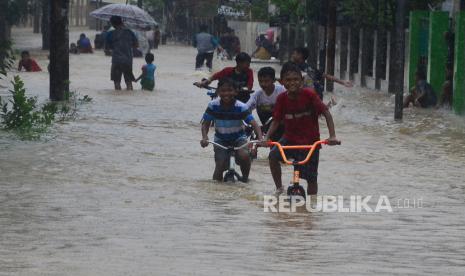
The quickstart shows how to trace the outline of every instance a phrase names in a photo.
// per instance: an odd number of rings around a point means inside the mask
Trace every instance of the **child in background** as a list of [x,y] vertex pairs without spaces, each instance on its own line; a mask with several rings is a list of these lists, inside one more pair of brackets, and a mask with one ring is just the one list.
[[81,36],[77,42],[77,48],[78,48],[80,53],[93,53],[93,51],[91,43],[84,33],[83,33],[79,35]]
[[302,72],[306,73],[304,81],[304,86],[314,88],[321,100],[323,99],[324,83],[324,79],[335,82],[349,88],[353,87],[352,82],[348,81],[341,80],[332,75],[327,74],[317,69],[310,66],[306,61],[309,56],[309,52],[307,48],[303,47],[298,47],[293,50],[291,57],[291,61],[298,65]]
[[136,82],[141,79],[142,90],[144,90],[153,91],[155,86],[155,81],[154,76],[156,68],[156,65],[153,64],[154,59],[154,55],[151,53],[147,53],[145,56],[145,60],[147,64],[142,67],[142,73],[136,80]]
[[412,88],[409,95],[404,99],[404,108],[408,108],[411,102],[415,107],[427,108],[436,106],[437,102],[437,98],[435,93],[432,87],[426,80],[426,72],[422,69],[417,69],[415,76],[415,87]]
[[26,72],[35,72],[42,71],[42,70],[35,60],[31,58],[29,52],[27,51],[22,51],[21,55],[21,59],[19,62],[18,67],[18,71],[21,71],[23,67],[24,68]]

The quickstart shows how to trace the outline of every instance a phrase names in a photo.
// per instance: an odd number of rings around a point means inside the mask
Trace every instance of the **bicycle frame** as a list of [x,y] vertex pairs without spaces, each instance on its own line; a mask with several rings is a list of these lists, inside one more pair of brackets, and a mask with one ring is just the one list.
[[[284,162],[289,165],[293,165],[294,169],[293,178],[291,183],[295,185],[299,185],[300,179],[300,172],[297,168],[298,165],[303,165],[307,163],[310,159],[317,147],[323,144],[327,145],[329,141],[325,140],[321,140],[316,142],[312,145],[301,145],[283,146],[278,142],[274,142],[270,141],[266,143],[269,147],[276,146],[280,153]],[[305,159],[300,161],[294,160],[292,161],[288,160],[284,151],[285,150],[309,150],[309,151]]]
[[235,155],[236,151],[247,147],[252,144],[255,144],[261,142],[259,141],[253,140],[255,141],[250,141],[238,147],[226,147],[218,143],[209,141],[209,143],[213,145],[221,148],[228,151],[229,157],[229,168],[227,169],[227,173],[225,174],[224,181],[225,182],[229,181],[230,178],[232,182],[235,182],[235,178],[236,178],[241,181],[242,176],[241,176],[236,172],[235,168],[236,164],[235,159]]

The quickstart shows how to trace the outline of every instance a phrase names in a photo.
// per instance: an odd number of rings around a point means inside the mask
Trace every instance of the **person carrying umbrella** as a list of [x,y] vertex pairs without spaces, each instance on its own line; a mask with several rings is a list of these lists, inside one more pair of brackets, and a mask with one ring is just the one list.
[[125,27],[120,16],[113,16],[110,18],[110,22],[114,29],[115,30],[109,32],[106,37],[106,42],[108,46],[112,51],[111,79],[114,83],[115,90],[121,90],[121,79],[123,75],[128,90],[133,90],[132,82],[135,80],[132,69],[133,57],[133,49],[138,48],[138,40],[133,32]]

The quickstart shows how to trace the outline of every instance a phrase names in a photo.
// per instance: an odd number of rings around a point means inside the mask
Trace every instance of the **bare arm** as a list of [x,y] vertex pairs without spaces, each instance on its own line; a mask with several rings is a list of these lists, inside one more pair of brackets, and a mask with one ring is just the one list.
[[145,67],[142,68],[142,71],[141,75],[134,81],[137,82],[145,76],[146,72],[146,71]]
[[200,142],[201,146],[204,147],[208,146],[208,139],[209,141],[208,135],[209,129],[211,125],[211,121],[203,121],[202,124],[201,128],[202,138]]
[[340,142],[336,137],[334,122],[331,113],[327,110],[323,112],[323,116],[325,117],[329,133],[329,139],[328,137],[329,145],[341,144],[340,143]]
[[260,127],[255,120],[251,121],[250,123],[252,126],[256,135],[258,140],[261,141],[263,139],[263,135]]
[[280,123],[278,121],[274,120],[273,120],[267,132],[265,139],[267,141],[269,141],[271,136],[275,133],[278,128]]
[[353,87],[353,83],[349,81],[347,81],[341,80],[336,77],[332,75],[327,74],[323,74],[323,75],[326,80],[335,82],[342,85],[346,87]]

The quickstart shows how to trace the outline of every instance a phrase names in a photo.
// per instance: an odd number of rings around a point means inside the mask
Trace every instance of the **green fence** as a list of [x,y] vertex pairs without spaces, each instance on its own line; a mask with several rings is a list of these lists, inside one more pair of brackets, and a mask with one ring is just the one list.
[[420,64],[427,65],[428,52],[429,36],[429,11],[413,11],[410,13],[409,36],[409,66],[408,70],[409,74],[408,79],[408,89],[415,85],[415,73],[417,69]]
[[442,92],[441,90],[446,78],[445,71],[445,67],[447,59],[447,55],[448,51],[447,44],[444,38],[444,33],[448,31],[449,27],[449,14],[446,12],[431,12],[429,19],[429,30],[430,28],[429,37],[429,44],[428,67],[428,81],[432,86],[438,97],[438,99]]

